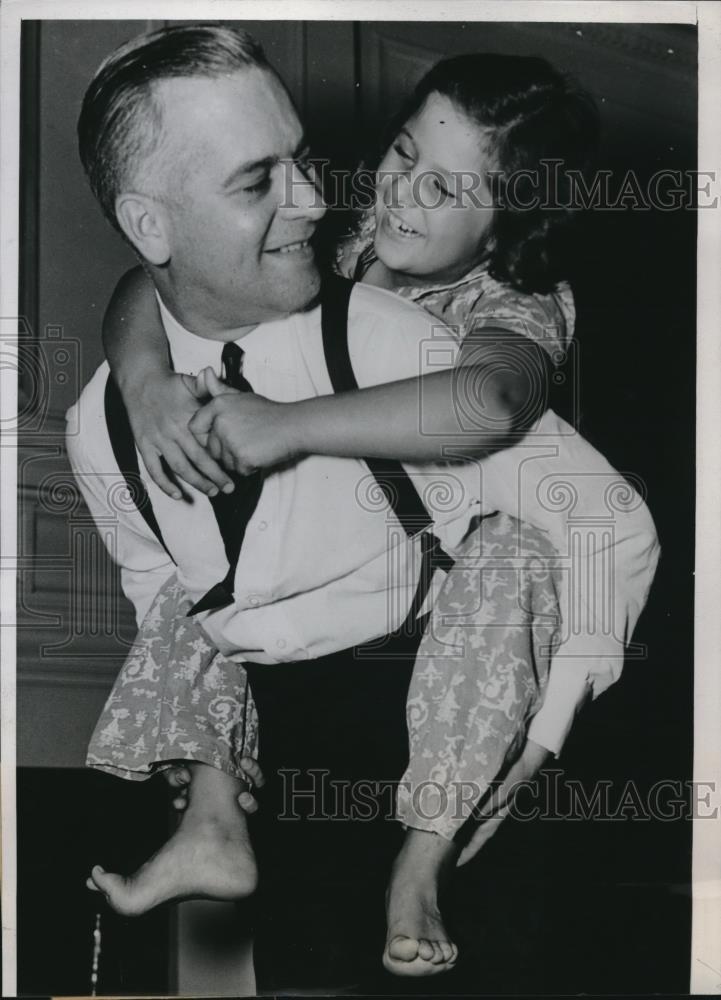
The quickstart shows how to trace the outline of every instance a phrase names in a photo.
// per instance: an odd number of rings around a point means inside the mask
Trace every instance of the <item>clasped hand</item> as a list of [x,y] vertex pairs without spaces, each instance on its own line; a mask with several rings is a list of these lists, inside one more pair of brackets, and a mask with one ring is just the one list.
[[182,499],[181,481],[211,496],[221,491],[228,493],[235,489],[229,473],[248,474],[258,468],[263,468],[286,461],[300,453],[291,440],[291,433],[296,431],[292,405],[275,403],[259,396],[234,390],[222,383],[210,368],[196,377],[165,372],[147,372],[131,386],[125,386],[127,411],[137,446],[148,474],[160,489],[175,500]]
[[[211,368],[206,368],[193,380],[195,384],[189,387],[198,400],[207,400],[189,421],[189,428],[198,442],[204,447],[212,458],[228,471],[248,476],[259,469],[277,465],[293,458],[298,453],[292,435],[292,424],[287,415],[287,404],[277,403],[256,394],[238,391],[222,383]],[[185,375],[186,384],[191,377]]]

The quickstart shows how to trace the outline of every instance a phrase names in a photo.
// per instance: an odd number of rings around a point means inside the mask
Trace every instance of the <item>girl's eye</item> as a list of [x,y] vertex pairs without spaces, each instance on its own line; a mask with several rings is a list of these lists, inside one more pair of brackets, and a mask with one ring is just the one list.
[[397,142],[393,144],[393,150],[402,158],[406,160],[410,161],[412,158],[411,154],[402,147],[400,143]]
[[450,192],[437,174],[434,174],[432,182],[435,189],[441,193],[444,197],[448,197],[450,194]]

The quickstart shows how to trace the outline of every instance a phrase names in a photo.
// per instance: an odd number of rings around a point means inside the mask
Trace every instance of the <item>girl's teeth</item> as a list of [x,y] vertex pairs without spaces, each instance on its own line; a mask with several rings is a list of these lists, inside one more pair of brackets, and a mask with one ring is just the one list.
[[419,235],[416,231],[402,222],[392,215],[389,216],[392,228],[398,233],[407,237]]

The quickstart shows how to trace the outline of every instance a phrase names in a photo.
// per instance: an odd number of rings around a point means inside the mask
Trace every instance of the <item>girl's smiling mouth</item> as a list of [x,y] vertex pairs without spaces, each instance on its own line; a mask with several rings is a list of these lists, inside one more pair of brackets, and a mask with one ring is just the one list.
[[383,213],[382,224],[388,234],[394,236],[404,239],[410,239],[419,238],[423,235],[408,225],[403,219],[392,210],[386,206]]

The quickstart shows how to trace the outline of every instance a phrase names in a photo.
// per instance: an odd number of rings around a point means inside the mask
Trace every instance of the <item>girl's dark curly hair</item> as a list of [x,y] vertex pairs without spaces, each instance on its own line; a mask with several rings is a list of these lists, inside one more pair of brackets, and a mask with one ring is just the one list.
[[495,212],[489,240],[490,272],[494,278],[526,292],[548,292],[568,274],[571,224],[578,214],[571,205],[573,185],[567,171],[583,171],[590,165],[597,146],[599,126],[598,111],[592,98],[542,58],[479,53],[457,56],[440,61],[423,77],[386,134],[393,139],[402,125],[417,112],[434,92],[448,98],[458,109],[481,128],[493,169],[489,178]]

